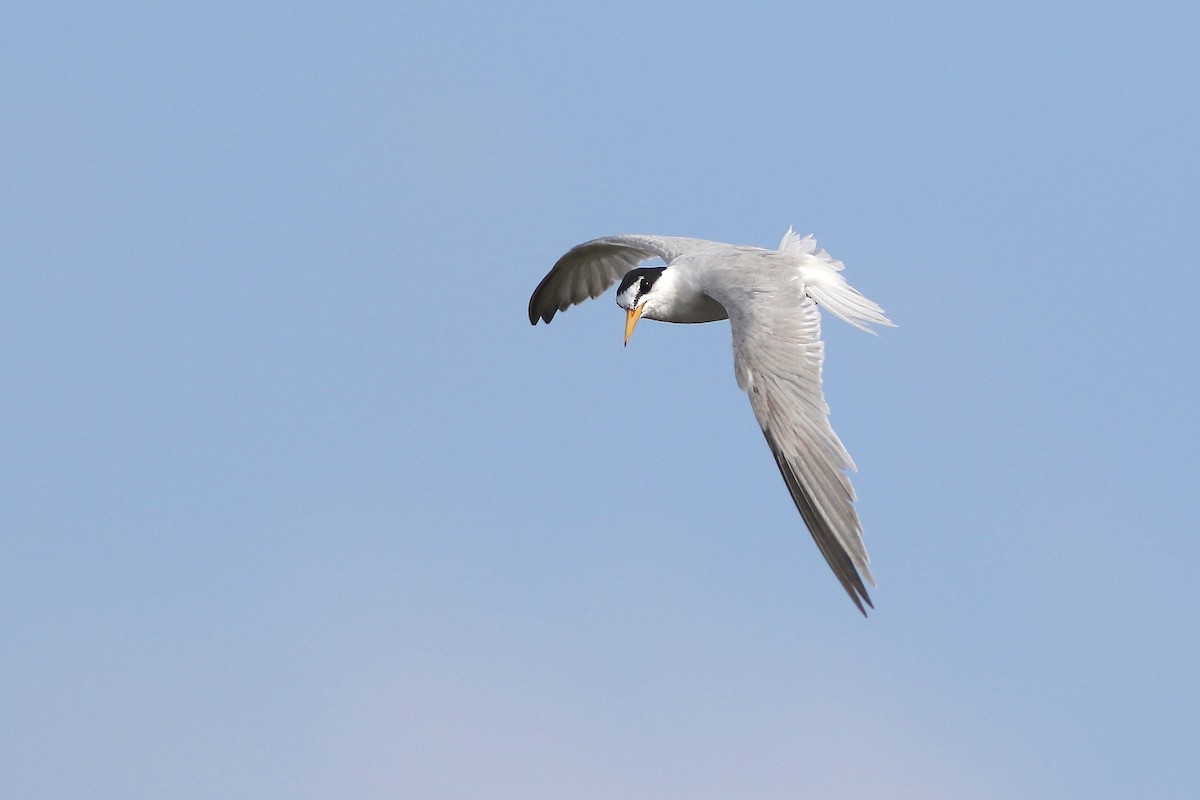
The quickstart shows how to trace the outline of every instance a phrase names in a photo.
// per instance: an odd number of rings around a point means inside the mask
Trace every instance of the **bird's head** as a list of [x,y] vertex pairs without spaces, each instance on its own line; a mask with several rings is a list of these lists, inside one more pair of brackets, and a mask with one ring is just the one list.
[[626,311],[625,344],[627,344],[639,319],[650,310],[650,319],[654,318],[653,309],[656,302],[655,288],[667,267],[660,267],[636,268],[626,274],[619,285],[616,300],[618,305]]

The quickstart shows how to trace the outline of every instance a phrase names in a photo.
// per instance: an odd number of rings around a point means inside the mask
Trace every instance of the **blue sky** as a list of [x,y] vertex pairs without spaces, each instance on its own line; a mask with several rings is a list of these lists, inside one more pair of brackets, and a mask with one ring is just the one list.
[[[1200,790],[1195,721],[1200,711],[1197,448],[1196,212],[1200,205],[1198,14],[1190,4],[1008,4],[946,6],[548,4],[9,4],[0,14],[0,271],[0,471],[0,780],[14,797],[374,798],[1195,797]],[[872,618],[860,618],[805,533],[732,374],[728,327],[644,324],[623,350],[623,315],[607,296],[533,330],[524,315],[529,293],[563,250],[600,234],[657,232],[773,246],[788,225],[813,234],[900,326],[872,338],[828,318],[826,384],[835,426],[858,463],[859,508],[878,584]]]

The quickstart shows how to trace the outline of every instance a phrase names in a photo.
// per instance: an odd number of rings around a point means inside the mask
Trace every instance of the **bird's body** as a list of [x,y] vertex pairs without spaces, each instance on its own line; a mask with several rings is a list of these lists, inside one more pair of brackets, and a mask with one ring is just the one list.
[[[668,322],[698,323],[730,319],[736,380],[747,395],[791,495],[822,553],[860,611],[871,602],[862,578],[874,585],[846,471],[855,465],[830,425],[821,385],[823,355],[818,305],[854,326],[867,330],[869,324],[892,325],[880,308],[848,285],[841,274],[843,265],[818,248],[811,236],[800,238],[790,228],[777,251],[682,237],[627,235],[604,237],[574,247],[557,262],[532,295],[529,305],[529,320],[550,322],[557,312],[600,294],[619,280],[617,303],[627,311],[626,343],[640,317]],[[638,263],[655,258],[663,259],[665,266],[638,268]]]

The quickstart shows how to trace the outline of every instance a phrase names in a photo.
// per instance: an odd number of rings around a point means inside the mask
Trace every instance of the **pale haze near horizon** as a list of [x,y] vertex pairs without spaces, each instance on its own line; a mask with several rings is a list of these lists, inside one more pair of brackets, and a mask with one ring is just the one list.
[[[0,13],[2,334],[0,781],[9,797],[501,798],[728,797],[1197,797],[1198,660],[1197,323],[1197,11],[1187,4],[986,4],[953,10],[870,10],[837,4],[752,6],[485,4],[11,5]],[[869,337],[827,316],[826,388],[835,426],[860,468],[854,479],[877,587],[869,620],[854,610],[804,530],[732,374],[728,326],[641,324],[627,350],[611,292],[534,330],[524,315],[529,293],[563,250],[601,234],[654,232],[772,246],[789,225],[815,236],[900,326]]]

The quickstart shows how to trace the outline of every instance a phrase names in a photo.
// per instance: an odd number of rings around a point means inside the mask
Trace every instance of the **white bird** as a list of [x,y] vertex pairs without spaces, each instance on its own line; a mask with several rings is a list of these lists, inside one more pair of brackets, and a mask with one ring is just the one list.
[[[850,286],[840,274],[845,266],[818,247],[813,236],[799,237],[790,227],[776,250],[679,237],[644,235],[605,236],[576,246],[561,257],[533,292],[528,306],[530,323],[550,322],[557,312],[601,294],[620,280],[616,301],[626,311],[625,344],[640,318],[683,324],[730,319],[736,382],[747,393],[755,415],[795,503],[822,554],[859,610],[865,615],[864,603],[873,607],[862,578],[875,586],[854,505],[855,494],[845,471],[856,467],[830,424],[820,381],[825,347],[821,339],[818,305],[851,325],[870,332],[869,324],[893,326],[880,307]],[[638,268],[639,263],[659,257],[666,265]]]

